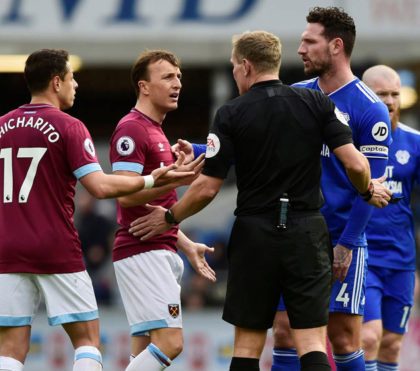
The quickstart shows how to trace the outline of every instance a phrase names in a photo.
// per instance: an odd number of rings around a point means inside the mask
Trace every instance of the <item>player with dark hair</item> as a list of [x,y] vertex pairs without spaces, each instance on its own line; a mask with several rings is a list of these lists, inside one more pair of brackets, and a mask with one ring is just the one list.
[[[179,166],[181,170],[195,170],[195,175],[169,185],[139,192],[118,199],[118,222],[120,226],[117,232],[114,244],[113,257],[116,277],[131,330],[132,340],[132,357],[127,370],[140,370],[151,371],[165,369],[181,351],[183,346],[180,283],[183,270],[183,262],[176,252],[178,248],[183,250],[198,273],[211,280],[215,279],[214,273],[205,260],[205,253],[212,250],[201,244],[194,244],[176,227],[153,239],[143,242],[129,233],[130,223],[137,218],[146,215],[149,211],[143,204],[148,203],[169,208],[177,201],[175,187],[191,183],[196,177],[203,163],[203,155],[187,166]],[[142,174],[149,174],[155,167],[172,164],[174,160],[170,145],[162,129],[163,122],[167,113],[177,108],[181,85],[180,63],[173,53],[162,50],[150,50],[143,52],[133,66],[131,77],[137,96],[136,106],[120,120],[111,138],[110,157],[114,173],[130,176],[135,178]]]
[[3,176],[0,187],[0,370],[21,371],[29,348],[32,319],[35,315],[42,295],[45,299],[49,325],[62,325],[69,336],[75,350],[74,371],[93,371],[102,370],[99,339],[98,311],[91,281],[84,266],[79,238],[73,222],[75,187],[77,180],[96,198],[118,197],[146,188],[178,180],[179,176],[190,177],[193,172],[181,173],[168,172],[173,166],[157,169],[147,176],[135,178],[104,174],[98,161],[90,134],[82,122],[62,111],[73,106],[77,86],[69,60],[68,52],[64,50],[44,49],[33,53],[27,58],[24,75],[31,95],[31,102],[20,107],[0,117],[0,171]]
[[[282,293],[289,310],[293,336],[301,358],[302,370],[319,371],[331,370],[326,355],[326,329],[332,274],[329,237],[325,221],[319,211],[323,201],[320,189],[321,164],[320,155],[323,143],[327,143],[331,151],[342,161],[349,178],[345,179],[372,204],[381,207],[386,205],[389,198],[388,191],[380,183],[371,180],[368,160],[352,145],[351,132],[345,119],[327,96],[314,90],[293,88],[284,85],[278,80],[281,58],[281,46],[279,38],[265,30],[244,33],[234,37],[231,59],[233,74],[240,96],[228,102],[218,110],[207,141],[206,161],[203,171],[180,200],[168,209],[160,206],[148,206],[153,212],[132,222],[131,232],[146,241],[157,234],[168,230],[181,221],[201,210],[216,196],[231,165],[235,163],[238,191],[236,218],[228,246],[229,276],[223,318],[236,327],[233,356],[230,371],[259,370],[259,359],[266,340],[266,330],[272,326],[279,298]],[[250,143],[262,151],[249,150]]]
[[[314,7],[308,14],[306,28],[302,35],[298,52],[303,61],[305,74],[318,77],[293,85],[323,92],[331,98],[351,128],[354,145],[369,161],[372,177],[377,178],[383,176],[388,159],[388,147],[391,142],[389,118],[386,107],[374,93],[361,81],[353,75],[350,65],[350,59],[355,40],[356,32],[353,19],[341,9],[334,7]],[[367,244],[365,229],[374,209],[365,202],[366,196],[360,197],[357,191],[348,181],[345,169],[328,146],[324,144],[322,152],[322,170],[321,187],[326,202],[321,210],[326,220],[334,248],[334,262],[333,266],[335,282],[332,289],[328,327],[328,336],[332,345],[335,363],[339,371],[349,370],[356,371],[365,369],[361,339],[361,330],[365,298],[365,284],[367,268]],[[281,303],[273,327],[274,339],[273,362],[272,370],[299,370],[299,355],[296,351],[290,333],[288,316],[286,310],[287,304]]]

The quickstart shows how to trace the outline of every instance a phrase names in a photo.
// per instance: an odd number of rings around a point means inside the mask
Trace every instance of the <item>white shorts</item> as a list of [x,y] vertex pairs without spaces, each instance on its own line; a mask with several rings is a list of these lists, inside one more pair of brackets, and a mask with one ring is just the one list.
[[31,325],[37,311],[41,298],[41,293],[45,300],[49,325],[59,325],[67,323],[93,320],[98,318],[98,310],[91,280],[86,270],[81,272],[61,274],[42,274],[16,273],[0,274],[0,326],[7,326],[11,327]]
[[115,274],[130,327],[132,335],[146,335],[151,330],[163,328],[182,328],[182,319],[180,293],[181,289],[180,283],[184,267],[182,259],[176,253],[165,250],[155,250],[142,253],[114,262]]

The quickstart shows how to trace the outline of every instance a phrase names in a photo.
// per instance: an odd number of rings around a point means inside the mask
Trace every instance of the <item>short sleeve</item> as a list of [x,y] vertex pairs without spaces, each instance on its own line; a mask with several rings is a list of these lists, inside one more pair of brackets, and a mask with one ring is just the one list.
[[78,179],[92,172],[102,170],[97,158],[95,148],[90,133],[82,122],[77,120],[70,122],[66,133],[66,142],[65,144],[66,156],[68,160],[70,168],[77,179]]
[[367,158],[388,160],[388,149],[392,141],[389,117],[389,113],[385,105],[381,102],[376,102],[378,103],[371,104],[368,109],[364,112],[359,125],[355,134],[355,144],[361,153],[365,155]]
[[118,125],[111,139],[110,146],[110,160],[112,167],[112,171],[131,171],[142,175],[146,158],[148,148],[149,136],[144,126],[134,121],[127,121]]
[[233,141],[231,116],[226,106],[223,106],[217,111],[213,125],[207,138],[207,142],[205,163],[203,171],[203,174],[210,176],[224,179],[226,177],[231,165],[235,161],[233,160],[234,154],[234,146]]

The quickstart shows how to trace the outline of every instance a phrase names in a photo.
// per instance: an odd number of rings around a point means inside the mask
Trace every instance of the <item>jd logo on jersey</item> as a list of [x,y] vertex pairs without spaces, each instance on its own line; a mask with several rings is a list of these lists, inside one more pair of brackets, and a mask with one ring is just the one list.
[[179,304],[168,304],[168,309],[169,313],[173,318],[177,318],[178,317],[180,313],[180,309]]
[[380,141],[380,142],[385,140],[388,136],[388,127],[386,123],[384,122],[377,122],[373,127],[371,133],[375,140]]

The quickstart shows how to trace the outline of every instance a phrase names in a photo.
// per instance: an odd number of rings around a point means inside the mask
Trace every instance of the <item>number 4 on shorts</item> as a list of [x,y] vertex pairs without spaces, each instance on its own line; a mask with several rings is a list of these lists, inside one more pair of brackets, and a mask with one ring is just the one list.
[[343,283],[341,287],[340,291],[337,296],[335,300],[338,302],[342,302],[344,307],[347,307],[348,305],[349,299],[349,295],[346,291],[348,285],[347,283]]

